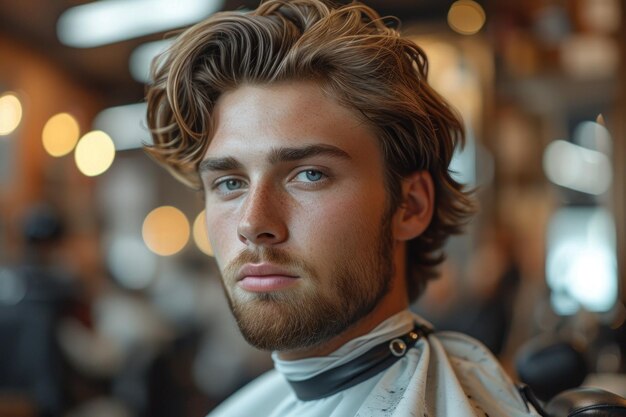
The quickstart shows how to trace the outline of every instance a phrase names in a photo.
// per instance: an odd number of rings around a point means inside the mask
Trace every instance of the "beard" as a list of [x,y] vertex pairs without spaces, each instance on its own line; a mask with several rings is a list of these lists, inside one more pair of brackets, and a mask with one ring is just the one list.
[[[243,250],[222,272],[224,288],[232,312],[243,336],[250,345],[263,350],[287,351],[314,347],[340,334],[371,312],[389,291],[393,274],[391,218],[385,217],[377,232],[371,235],[369,249],[357,253],[345,252],[345,258],[336,262],[330,276],[321,277],[313,267],[303,259],[273,247],[262,247],[254,252]],[[299,276],[298,280],[305,280],[294,288],[264,293],[251,293],[236,287],[237,273],[245,264],[266,262],[286,268]]]

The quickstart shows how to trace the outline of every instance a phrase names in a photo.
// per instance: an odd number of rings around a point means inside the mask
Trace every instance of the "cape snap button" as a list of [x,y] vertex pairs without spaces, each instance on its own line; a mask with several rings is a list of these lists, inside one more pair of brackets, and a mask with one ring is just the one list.
[[407,347],[406,343],[402,340],[398,338],[391,340],[389,344],[389,348],[391,352],[394,356],[400,357],[404,355],[407,349]]

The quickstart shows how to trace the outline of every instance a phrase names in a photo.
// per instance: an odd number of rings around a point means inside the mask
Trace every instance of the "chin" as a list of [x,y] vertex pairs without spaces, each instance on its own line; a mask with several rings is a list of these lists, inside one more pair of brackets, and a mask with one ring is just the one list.
[[249,344],[261,350],[282,351],[290,351],[315,347],[339,335],[368,314],[374,309],[384,294],[382,292],[368,299],[344,297],[335,294],[331,297],[324,297],[317,294],[296,296],[290,291],[284,292],[248,294],[245,296],[231,301],[231,309],[243,336]]

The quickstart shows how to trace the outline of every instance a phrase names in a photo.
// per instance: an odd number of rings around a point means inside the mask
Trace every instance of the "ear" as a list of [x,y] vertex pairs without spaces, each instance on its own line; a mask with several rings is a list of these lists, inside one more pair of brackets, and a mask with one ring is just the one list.
[[433,215],[435,198],[433,181],[429,171],[417,171],[402,179],[402,200],[393,217],[393,223],[394,239],[401,241],[408,241],[418,236],[424,232],[430,223]]

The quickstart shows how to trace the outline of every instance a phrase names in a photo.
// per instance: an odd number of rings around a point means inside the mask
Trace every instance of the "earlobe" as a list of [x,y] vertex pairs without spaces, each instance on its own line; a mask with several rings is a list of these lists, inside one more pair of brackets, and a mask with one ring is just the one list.
[[403,241],[408,241],[418,236],[424,232],[430,223],[433,215],[435,195],[434,194],[434,186],[432,178],[428,171],[419,171],[411,174],[402,180],[402,201],[394,216],[394,236],[396,240]]

